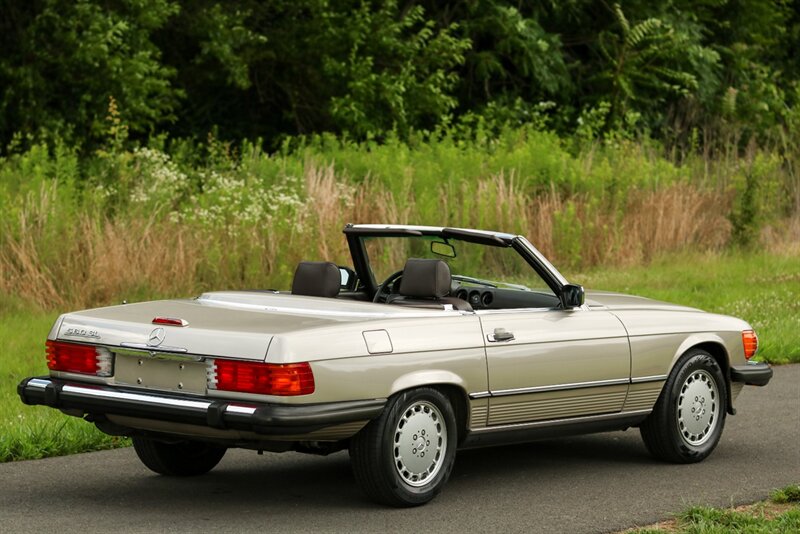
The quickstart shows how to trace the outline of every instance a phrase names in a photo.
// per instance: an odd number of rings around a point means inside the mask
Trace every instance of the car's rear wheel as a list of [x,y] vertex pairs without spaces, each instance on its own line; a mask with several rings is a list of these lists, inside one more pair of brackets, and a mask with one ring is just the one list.
[[716,360],[706,351],[699,349],[691,349],[678,360],[652,412],[640,427],[642,437],[649,451],[657,458],[676,463],[691,463],[701,461],[713,451],[722,435],[726,416],[726,384],[722,371]]
[[220,462],[226,451],[225,447],[218,447],[204,443],[191,441],[165,442],[143,437],[133,437],[132,440],[136,454],[145,466],[155,472],[163,475],[178,476],[194,476],[204,474],[211,470]]
[[350,453],[355,478],[365,493],[374,501],[398,507],[416,506],[428,502],[438,494],[448,479],[454,463],[457,435],[454,411],[446,396],[439,391],[431,388],[419,388],[401,393],[391,399],[387,408],[380,417],[372,421],[351,440]]

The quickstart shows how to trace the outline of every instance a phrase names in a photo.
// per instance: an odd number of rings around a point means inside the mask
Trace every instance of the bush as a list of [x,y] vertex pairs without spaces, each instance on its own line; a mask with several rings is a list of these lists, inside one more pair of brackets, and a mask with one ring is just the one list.
[[0,223],[0,288],[46,308],[107,303],[139,295],[176,295],[211,288],[286,287],[291,276],[290,266],[303,259],[350,260],[340,229],[348,222],[388,222],[490,228],[524,234],[560,267],[569,268],[640,263],[667,251],[720,250],[728,245],[755,243],[762,225],[794,212],[784,192],[792,186],[792,178],[776,155],[758,151],[750,159],[718,160],[689,159],[679,165],[659,156],[648,144],[624,140],[577,144],[550,133],[527,128],[507,129],[498,136],[455,137],[446,133],[416,137],[409,143],[390,137],[383,143],[355,143],[329,136],[289,140],[278,154],[265,154],[252,142],[234,146],[210,137],[206,146],[155,139],[151,145],[128,149],[124,125],[111,110],[104,149],[84,160],[63,143],[38,144],[0,159],[0,208],[6,215]]

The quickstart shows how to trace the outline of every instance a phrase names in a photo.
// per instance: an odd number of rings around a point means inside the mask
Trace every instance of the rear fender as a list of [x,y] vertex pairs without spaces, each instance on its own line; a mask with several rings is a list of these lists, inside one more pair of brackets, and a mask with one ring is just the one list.
[[466,390],[463,378],[450,371],[433,369],[435,370],[422,370],[408,373],[399,377],[392,383],[391,392],[392,395],[405,390],[439,384],[444,384],[456,386],[462,390]]
[[57,339],[59,330],[64,319],[67,314],[62,314],[57,318],[48,334],[47,339],[52,341]]
[[459,442],[467,435],[466,429],[470,426],[470,404],[463,379],[456,374],[445,370],[425,370],[409,373],[398,377],[392,385],[391,395],[419,387],[432,387],[438,389],[448,396],[455,412],[458,426]]

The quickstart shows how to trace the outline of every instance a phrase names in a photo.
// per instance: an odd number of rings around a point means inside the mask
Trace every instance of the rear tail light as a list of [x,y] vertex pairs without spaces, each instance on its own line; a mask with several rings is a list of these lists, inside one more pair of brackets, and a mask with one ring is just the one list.
[[163,317],[159,316],[152,319],[152,324],[156,324],[163,325],[184,327],[188,325],[187,321],[183,319],[177,318]]
[[306,395],[313,393],[315,389],[314,379],[310,364],[306,362],[289,364],[272,364],[256,362],[244,362],[231,360],[217,359],[211,362],[208,375],[208,384],[211,389],[269,395],[287,396]]
[[742,332],[742,339],[744,351],[745,358],[749,360],[753,355],[755,355],[758,349],[758,338],[756,334],[753,330],[747,330]]
[[46,346],[47,365],[50,370],[94,375],[99,376],[111,376],[113,372],[113,357],[110,351],[103,347],[48,340]]

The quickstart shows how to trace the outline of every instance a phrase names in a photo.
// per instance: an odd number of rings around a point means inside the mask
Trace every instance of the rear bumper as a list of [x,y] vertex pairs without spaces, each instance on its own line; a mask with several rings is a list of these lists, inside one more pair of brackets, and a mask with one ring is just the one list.
[[730,371],[731,381],[736,382],[743,383],[747,385],[763,386],[768,384],[773,375],[773,371],[769,364],[757,362],[749,362],[743,366],[733,366]]
[[115,387],[82,384],[46,377],[33,377],[23,380],[18,387],[18,393],[23,403],[30,405],[43,405],[59,409],[77,411],[93,415],[118,415],[204,426],[217,429],[231,429],[249,431],[268,436],[293,435],[304,434],[330,426],[373,419],[379,415],[387,399],[377,399],[319,404],[293,405],[217,400],[180,395],[172,395]]

